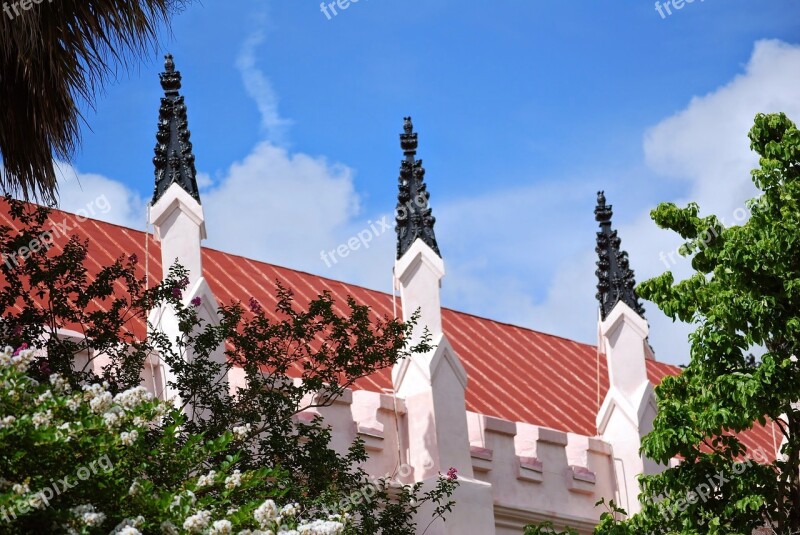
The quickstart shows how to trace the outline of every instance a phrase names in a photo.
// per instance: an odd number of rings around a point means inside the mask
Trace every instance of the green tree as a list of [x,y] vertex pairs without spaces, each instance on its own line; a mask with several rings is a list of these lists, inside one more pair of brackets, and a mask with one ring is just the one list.
[[[669,271],[638,286],[638,295],[655,303],[669,317],[697,325],[690,337],[691,347],[690,363],[677,377],[667,377],[656,389],[658,409],[653,431],[643,438],[642,453],[666,465],[676,457],[682,463],[657,475],[641,476],[643,510],[622,522],[605,513],[596,534],[690,534],[751,535],[756,527],[781,535],[800,533],[800,366],[795,355],[800,355],[800,131],[784,114],[757,115],[749,136],[752,148],[760,157],[760,167],[752,171],[753,182],[762,193],[747,204],[751,214],[746,224],[725,227],[717,216],[700,217],[697,203],[683,208],[665,202],[650,213],[654,221],[662,228],[673,230],[686,240],[680,254],[690,258],[695,274],[677,284]],[[777,439],[783,442],[778,460],[763,450],[749,451],[736,435],[760,425],[774,425],[781,431]],[[751,355],[757,347],[764,352],[757,360]]]
[[[441,477],[437,486],[423,493],[420,485],[402,486],[392,476],[371,480],[360,466],[368,456],[360,440],[342,454],[331,447],[331,430],[319,419],[306,424],[293,417],[300,411],[333,403],[355,380],[390,366],[413,352],[430,350],[427,339],[410,348],[408,339],[415,322],[404,323],[391,318],[376,318],[368,308],[349,299],[342,313],[327,293],[300,307],[289,290],[278,286],[276,312],[270,317],[252,297],[246,307],[237,302],[219,306],[219,325],[202,323],[197,312],[201,302],[182,303],[187,281],[183,268],[174,265],[167,278],[151,288],[146,287],[143,269],[135,255],[120,258],[91,276],[87,268],[91,244],[73,237],[57,253],[47,226],[49,211],[7,198],[11,217],[19,220],[19,230],[0,226],[0,257],[9,260],[0,264],[0,347],[28,343],[44,350],[28,373],[43,384],[55,373],[75,391],[102,384],[112,396],[140,387],[142,370],[150,354],[155,353],[172,368],[176,378],[169,385],[179,393],[187,420],[167,419],[151,433],[139,434],[153,452],[166,432],[179,446],[193,444],[199,438],[221,446],[203,468],[209,470],[226,460],[225,469],[250,473],[265,469],[292,476],[279,479],[280,499],[295,504],[302,517],[324,519],[330,514],[348,514],[346,533],[398,535],[415,533],[415,514],[425,502],[435,502],[435,520],[454,506],[448,499],[457,484],[455,475]],[[164,457],[153,471],[141,473],[141,478],[157,486],[166,477],[168,489],[177,488],[198,465],[187,467]],[[146,338],[142,328],[151,310],[167,306],[176,312],[181,331],[174,340],[156,329]],[[247,384],[232,394],[220,377],[235,366],[243,368]],[[275,477],[264,477],[259,500],[275,495]],[[106,505],[107,522],[131,517]],[[0,476],[15,469],[9,457],[0,466]],[[101,354],[108,362],[98,372],[91,364]],[[61,455],[66,469],[77,469],[73,458]],[[50,336],[65,329],[79,332],[81,336]],[[219,348],[224,348],[225,360],[214,358]],[[89,362],[74,359],[76,355],[89,355]]]
[[[665,464],[677,456],[683,459],[679,466],[642,479],[644,511],[630,523],[650,533],[720,533],[749,535],[755,527],[771,526],[779,535],[800,532],[800,398],[799,366],[795,355],[800,354],[800,132],[784,114],[758,115],[749,134],[752,149],[760,156],[760,167],[752,171],[753,182],[762,193],[747,203],[751,214],[746,224],[725,228],[716,216],[699,217],[696,203],[681,209],[672,204],[662,204],[651,213],[658,226],[673,230],[687,240],[681,253],[691,257],[695,275],[676,284],[670,271],[643,283],[637,288],[642,297],[652,301],[670,317],[698,325],[691,335],[691,362],[679,376],[666,378],[656,390],[659,408],[653,431],[643,439],[643,454]],[[780,458],[770,463],[766,452],[748,450],[735,435],[755,426],[774,423],[781,432],[777,440],[785,439]],[[766,350],[757,361],[750,354],[755,346]]]

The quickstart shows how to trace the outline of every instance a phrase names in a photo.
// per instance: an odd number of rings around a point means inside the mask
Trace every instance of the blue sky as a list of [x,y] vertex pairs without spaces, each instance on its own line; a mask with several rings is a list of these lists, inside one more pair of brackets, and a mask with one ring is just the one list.
[[[662,19],[651,2],[508,0],[500,3],[435,0],[361,0],[328,19],[314,0],[207,1],[190,5],[162,35],[160,48],[140,67],[121,73],[87,112],[82,147],[64,174],[62,206],[76,211],[101,194],[111,199],[112,210],[98,217],[144,229],[144,208],[153,188],[152,158],[164,51],[171,51],[182,75],[211,246],[390,292],[394,232],[377,235],[368,250],[360,249],[330,268],[320,258],[320,250],[331,250],[394,210],[402,117],[411,113],[420,136],[419,156],[424,160],[440,246],[449,272],[443,286],[444,305],[592,343],[596,335],[593,208],[597,189],[604,189],[615,208],[615,221],[639,280],[667,269],[658,253],[674,250],[679,242],[650,223],[646,213],[660,202],[697,200],[711,211],[730,214],[753,193],[747,171],[754,163],[745,137],[755,111],[785,111],[800,121],[800,11],[795,0],[698,0]],[[687,362],[686,326],[675,326],[646,303],[657,357],[672,362]],[[680,274],[688,273],[687,261],[668,266]]]

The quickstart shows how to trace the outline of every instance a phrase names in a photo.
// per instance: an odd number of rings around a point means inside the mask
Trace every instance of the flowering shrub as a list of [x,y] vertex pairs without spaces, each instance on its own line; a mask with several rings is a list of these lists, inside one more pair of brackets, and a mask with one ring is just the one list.
[[[218,306],[218,323],[200,320],[208,308],[201,298],[189,295],[187,272],[176,264],[158,284],[147,284],[139,257],[127,254],[94,272],[89,272],[89,242],[73,236],[66,242],[59,236],[53,247],[33,249],[18,263],[0,263],[0,347],[32,343],[42,354],[27,364],[26,395],[12,386],[5,396],[7,405],[0,417],[0,475],[24,491],[6,493],[0,507],[27,504],[38,493],[51,505],[8,518],[19,532],[46,533],[65,525],[79,533],[114,529],[118,532],[190,532],[225,533],[231,530],[262,532],[334,533],[345,513],[344,534],[410,535],[417,533],[416,514],[425,503],[433,503],[434,517],[423,522],[439,521],[455,504],[449,499],[458,483],[454,472],[424,493],[421,484],[402,485],[388,478],[372,481],[361,467],[368,456],[361,440],[342,453],[331,447],[331,430],[319,419],[309,422],[295,418],[299,412],[332,404],[354,382],[413,354],[430,351],[427,339],[411,347],[408,340],[415,323],[378,316],[352,299],[336,304],[327,292],[298,308],[291,291],[278,285],[274,314],[269,316],[256,298]],[[19,229],[0,225],[0,254],[13,255],[44,232],[50,211],[5,198]],[[172,371],[167,385],[182,403],[169,411],[147,397],[140,387],[142,371],[154,354]],[[181,336],[170,337],[146,322],[153,311],[170,313],[177,319]],[[221,379],[235,366],[245,374],[247,384],[233,393]],[[254,515],[261,506],[260,518],[272,510],[271,499],[280,513],[267,527]],[[76,475],[88,476],[81,484],[61,489],[61,477],[74,484]],[[67,328],[83,336],[51,336]]]
[[74,390],[59,374],[50,375],[47,382],[38,382],[27,373],[37,362],[36,352],[24,347],[14,351],[8,346],[0,355],[0,507],[0,533],[43,533],[61,531],[72,533],[111,533],[131,535],[142,533],[259,533],[340,534],[345,524],[338,519],[304,520],[296,503],[278,506],[288,476],[275,470],[240,470],[237,456],[223,455],[234,439],[233,431],[211,441],[200,435],[183,442],[177,432],[183,420],[180,412],[167,403],[155,400],[144,387],[134,387],[112,396],[107,384],[93,383]]

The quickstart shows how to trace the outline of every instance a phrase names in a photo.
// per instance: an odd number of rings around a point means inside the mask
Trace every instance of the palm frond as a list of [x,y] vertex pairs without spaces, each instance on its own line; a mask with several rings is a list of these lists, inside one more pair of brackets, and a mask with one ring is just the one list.
[[156,36],[160,25],[168,23],[170,16],[184,7],[186,0],[42,0],[25,11],[17,0],[4,3],[0,19],[0,143],[0,188],[11,194],[52,204],[57,198],[57,179],[53,164],[55,159],[69,161],[80,141],[81,101],[93,106],[95,96],[119,67],[126,67],[156,45]]

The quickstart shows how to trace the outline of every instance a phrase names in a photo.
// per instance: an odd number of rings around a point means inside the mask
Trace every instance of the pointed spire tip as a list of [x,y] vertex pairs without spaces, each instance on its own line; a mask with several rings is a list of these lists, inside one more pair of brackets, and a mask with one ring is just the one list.
[[165,93],[161,100],[156,138],[155,155],[153,162],[155,166],[155,188],[151,204],[155,204],[172,183],[176,183],[200,203],[200,198],[196,178],[195,157],[193,153],[186,108],[183,96],[178,91],[181,87],[181,73],[176,71],[172,55],[165,54],[165,71],[159,74],[161,85]]
[[621,240],[611,226],[612,206],[606,204],[606,199],[603,191],[599,191],[597,195],[597,205],[595,209],[595,218],[600,224],[600,230],[597,234],[597,242],[595,250],[598,254],[597,268],[596,273],[598,280],[596,297],[600,306],[601,319],[605,320],[617,303],[623,302],[643,318],[645,311],[635,291],[636,284],[633,270],[630,267],[628,253],[621,249]]
[[424,180],[425,170],[422,165],[422,161],[415,158],[418,142],[418,135],[414,131],[411,116],[404,118],[403,132],[400,136],[401,144],[405,159],[401,161],[400,176],[398,182],[399,191],[396,212],[397,252],[397,259],[400,259],[418,238],[428,245],[435,253],[441,257],[434,231],[435,219],[429,206],[429,199],[430,195]]

